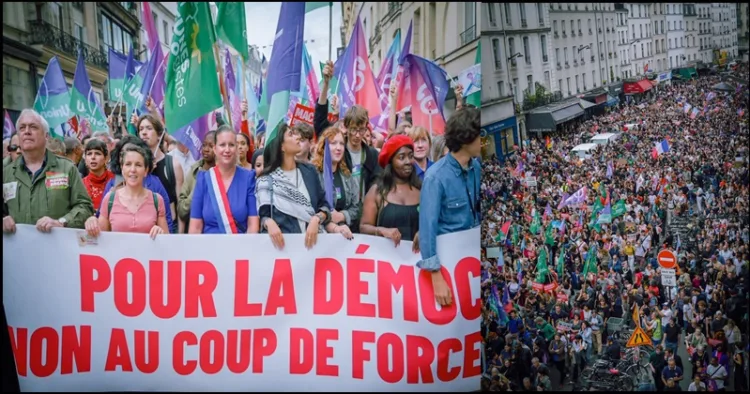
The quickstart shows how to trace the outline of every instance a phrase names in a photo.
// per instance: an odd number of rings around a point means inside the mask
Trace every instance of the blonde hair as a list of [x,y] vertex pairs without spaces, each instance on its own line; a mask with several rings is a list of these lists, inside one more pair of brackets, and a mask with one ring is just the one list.
[[431,137],[429,131],[425,128],[421,126],[416,126],[411,128],[410,132],[406,134],[415,142],[422,139],[426,139],[431,146],[432,142]]
[[[338,127],[330,126],[324,130],[318,138],[318,141],[315,149],[313,158],[311,162],[319,172],[323,171],[324,164],[323,162],[324,158],[325,142],[333,139],[337,135],[341,135],[346,140],[345,134]],[[350,176],[350,172],[346,164],[345,160],[342,160],[337,164],[343,175]]]

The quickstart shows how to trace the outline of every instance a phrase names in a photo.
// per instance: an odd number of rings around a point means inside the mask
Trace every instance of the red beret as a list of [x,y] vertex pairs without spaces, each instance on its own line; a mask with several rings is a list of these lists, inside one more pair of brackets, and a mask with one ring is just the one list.
[[380,152],[378,159],[378,163],[380,167],[385,168],[389,163],[393,155],[397,153],[403,146],[408,146],[414,149],[413,142],[411,138],[405,135],[395,135],[388,139],[383,146]]

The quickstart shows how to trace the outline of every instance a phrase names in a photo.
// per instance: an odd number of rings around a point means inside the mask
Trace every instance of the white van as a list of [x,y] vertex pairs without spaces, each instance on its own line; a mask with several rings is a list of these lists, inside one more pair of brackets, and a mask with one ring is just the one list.
[[586,159],[591,158],[593,152],[599,145],[595,143],[585,143],[577,146],[572,149],[571,153],[581,159]]
[[591,138],[589,142],[599,145],[605,145],[605,146],[611,142],[615,141],[619,136],[619,133],[603,133],[595,135]]

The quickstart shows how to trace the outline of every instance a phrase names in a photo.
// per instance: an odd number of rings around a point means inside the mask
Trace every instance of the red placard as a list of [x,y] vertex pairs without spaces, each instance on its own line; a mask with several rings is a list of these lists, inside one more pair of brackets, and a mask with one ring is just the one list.
[[[290,126],[293,126],[299,122],[306,123],[312,126],[314,121],[314,108],[309,107],[301,104],[296,104],[292,117],[290,121]],[[338,120],[338,116],[330,113],[329,112],[328,117],[329,122],[334,123]]]

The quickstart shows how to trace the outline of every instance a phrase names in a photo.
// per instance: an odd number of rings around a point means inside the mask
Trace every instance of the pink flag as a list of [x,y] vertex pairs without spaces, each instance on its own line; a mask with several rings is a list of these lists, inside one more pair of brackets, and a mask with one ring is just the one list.
[[153,49],[155,44],[156,45],[160,44],[157,31],[154,25],[154,21],[152,13],[149,2],[142,2],[142,19],[145,29],[147,33],[148,43],[148,48]]
[[13,123],[7,110],[5,110],[4,119],[3,139],[10,138],[11,136],[15,131],[15,127]]

